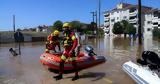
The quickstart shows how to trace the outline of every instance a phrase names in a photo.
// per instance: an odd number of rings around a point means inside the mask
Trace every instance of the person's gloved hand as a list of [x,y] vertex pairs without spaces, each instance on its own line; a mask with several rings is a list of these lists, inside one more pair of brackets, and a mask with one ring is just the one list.
[[69,55],[71,57],[73,52],[74,51],[70,50]]
[[65,61],[65,62],[69,62],[69,58],[68,57]]
[[50,44],[54,43],[52,42],[54,41],[50,41]]

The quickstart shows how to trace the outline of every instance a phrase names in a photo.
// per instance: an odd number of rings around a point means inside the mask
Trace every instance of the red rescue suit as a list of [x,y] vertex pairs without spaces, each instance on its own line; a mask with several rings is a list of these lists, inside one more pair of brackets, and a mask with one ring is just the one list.
[[60,51],[60,46],[59,37],[58,36],[50,35],[47,37],[48,42],[46,43],[46,47],[48,50],[52,50],[55,51],[55,47],[58,46]]
[[71,61],[73,65],[76,72],[75,75],[78,75],[78,71],[77,66],[75,59],[76,58],[75,53],[75,48],[77,47],[78,43],[78,41],[76,37],[74,32],[71,32],[71,33],[67,35],[68,34],[64,34],[65,36],[63,43],[64,50],[62,56],[61,57],[60,70],[60,74],[63,74],[64,62],[67,60]]

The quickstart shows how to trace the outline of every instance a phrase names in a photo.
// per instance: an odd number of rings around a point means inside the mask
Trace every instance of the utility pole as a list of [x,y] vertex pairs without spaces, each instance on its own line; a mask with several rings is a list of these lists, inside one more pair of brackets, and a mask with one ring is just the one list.
[[15,15],[13,15],[13,30],[15,33]]
[[138,36],[140,46],[142,43],[142,38],[141,25],[141,0],[138,0]]
[[[97,31],[98,33],[97,21],[98,20],[97,17],[97,11],[93,12],[91,12],[93,16],[93,22],[96,23],[96,28],[94,25],[94,28],[96,29],[96,33],[98,36]],[[95,20],[96,18],[96,22]]]
[[98,20],[97,15],[97,11],[95,12],[96,14],[95,13],[96,19],[96,33],[98,36],[98,28],[97,24]]
[[[100,18],[101,12],[100,14],[101,10],[101,0],[99,0],[99,27],[97,28],[100,28],[100,21],[101,19],[100,20],[101,16]],[[98,34],[99,34],[98,30],[97,33]]]
[[91,12],[93,21],[91,22],[95,22],[94,21],[95,12]]

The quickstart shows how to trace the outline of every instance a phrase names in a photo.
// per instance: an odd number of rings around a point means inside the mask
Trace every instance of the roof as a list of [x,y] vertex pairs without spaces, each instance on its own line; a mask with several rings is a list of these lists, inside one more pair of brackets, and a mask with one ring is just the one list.
[[[109,12],[113,12],[122,10],[126,10],[129,9],[134,8],[138,9],[138,5],[136,5],[125,3],[119,3],[122,4],[122,8],[120,8],[118,9],[117,7],[109,11],[105,11],[105,13]],[[146,6],[142,6],[141,9],[142,9],[142,13],[153,13],[151,12],[155,11],[155,9],[151,7]],[[160,11],[160,10],[156,9],[159,11]]]

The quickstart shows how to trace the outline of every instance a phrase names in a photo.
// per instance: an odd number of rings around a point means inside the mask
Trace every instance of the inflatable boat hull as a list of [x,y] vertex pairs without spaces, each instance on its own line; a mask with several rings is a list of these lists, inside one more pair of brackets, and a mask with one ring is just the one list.
[[[86,54],[81,53],[77,58],[76,60],[79,71],[80,70],[87,68],[92,67],[105,62],[106,60],[104,56],[91,56],[93,57],[89,56],[83,56]],[[41,63],[45,65],[49,68],[55,70],[59,70],[60,60],[60,58],[61,54],[57,54],[43,53],[40,57],[40,59]],[[64,67],[64,71],[68,71],[73,70],[72,62],[65,62]]]
[[157,74],[153,71],[150,70],[149,67],[143,67],[136,64],[130,61],[128,62],[127,62],[122,65],[122,69],[137,83],[140,84],[160,84],[160,79]]

